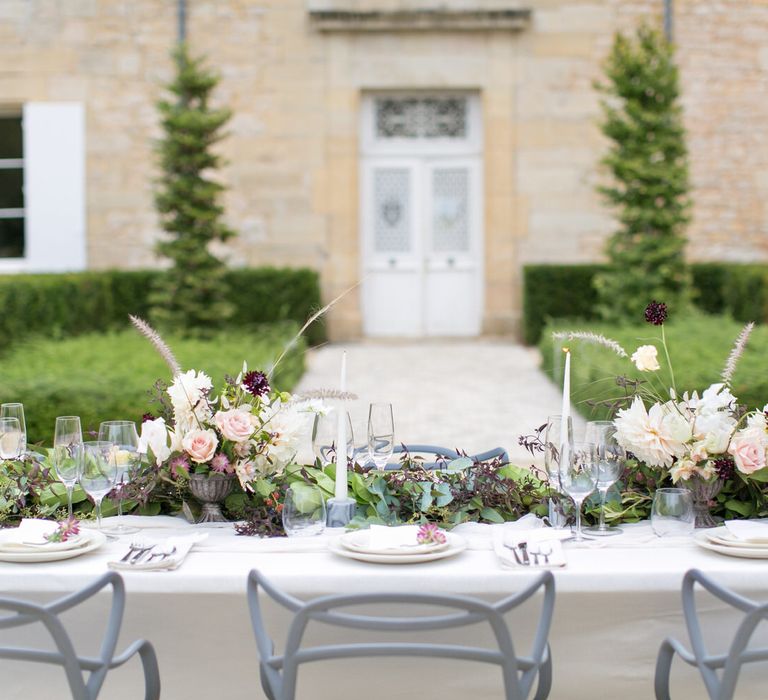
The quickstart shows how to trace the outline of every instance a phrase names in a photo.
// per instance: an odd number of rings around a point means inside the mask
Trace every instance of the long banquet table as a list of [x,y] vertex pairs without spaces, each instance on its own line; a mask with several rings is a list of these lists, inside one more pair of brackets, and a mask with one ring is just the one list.
[[[171,572],[124,572],[128,596],[120,647],[141,636],[152,640],[158,654],[165,700],[223,699],[234,700],[262,698],[256,653],[245,598],[247,572],[258,567],[284,590],[303,598],[340,591],[404,590],[461,593],[494,599],[513,593],[536,575],[536,570],[502,568],[490,546],[489,526],[462,526],[470,548],[450,559],[414,565],[377,565],[344,559],[327,551],[328,535],[306,540],[237,538],[230,529],[210,529],[208,539],[197,545],[180,568]],[[680,586],[685,571],[696,566],[735,590],[757,598],[768,598],[768,565],[766,561],[731,558],[701,549],[691,541],[653,539],[647,522],[625,527],[625,533],[583,549],[566,544],[568,566],[555,571],[557,595],[551,641],[554,665],[553,700],[592,700],[596,697],[646,700],[654,696],[652,682],[656,654],[661,640],[670,633],[686,640],[680,605]],[[298,697],[316,700],[347,698],[502,698],[500,673],[484,665],[408,659],[311,664],[301,677]],[[106,563],[125,553],[130,536],[68,561],[33,564],[0,563],[0,594],[45,600],[77,589],[106,571]],[[51,682],[64,683],[63,674],[54,668],[1,662],[0,695],[5,700],[66,697],[64,690],[53,692]],[[93,651],[102,632],[107,596],[102,596],[66,622],[83,651]],[[138,661],[109,675],[102,697],[119,700],[143,697]],[[696,672],[676,662],[673,678],[673,698],[696,698],[706,696]],[[709,597],[702,609],[715,641],[732,628],[736,616]],[[140,521],[148,536],[165,537],[194,527],[168,517]],[[765,698],[766,670],[749,671],[742,677],[738,698]],[[512,620],[513,628],[526,636],[539,612],[535,604]],[[288,615],[271,607],[268,619],[279,640]],[[462,638],[484,639],[485,630],[470,629]]]

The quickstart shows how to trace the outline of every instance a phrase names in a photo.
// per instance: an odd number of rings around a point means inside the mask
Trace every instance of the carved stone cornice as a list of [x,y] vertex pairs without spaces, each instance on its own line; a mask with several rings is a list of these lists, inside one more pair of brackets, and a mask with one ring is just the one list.
[[323,32],[346,32],[451,31],[522,31],[530,25],[531,12],[530,8],[512,7],[508,9],[493,9],[479,10],[438,8],[378,10],[316,9],[309,8],[308,12],[311,25],[317,30]]

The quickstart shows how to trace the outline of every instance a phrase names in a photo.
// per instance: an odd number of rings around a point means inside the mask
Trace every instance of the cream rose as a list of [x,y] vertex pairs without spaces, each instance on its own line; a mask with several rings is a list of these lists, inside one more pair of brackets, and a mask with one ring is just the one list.
[[751,474],[766,466],[765,446],[764,446],[761,434],[757,431],[752,429],[746,429],[737,434],[731,441],[728,451],[734,458],[737,469],[744,474]]
[[182,439],[182,445],[184,449],[193,461],[201,464],[210,461],[214,455],[218,444],[218,440],[215,432],[209,429],[205,430],[195,429],[188,432]]
[[644,345],[639,347],[631,357],[632,362],[636,365],[637,369],[644,372],[649,371],[656,371],[660,369],[660,366],[657,357],[657,348],[652,345]]
[[225,438],[234,442],[243,442],[249,439],[253,435],[258,419],[247,410],[237,409],[232,409],[225,411],[218,411],[214,417],[214,423],[218,429]]
[[158,466],[170,456],[171,450],[168,445],[168,432],[167,427],[163,418],[156,418],[158,419],[143,421],[141,428],[141,435],[139,439],[138,452],[146,454],[150,449]]

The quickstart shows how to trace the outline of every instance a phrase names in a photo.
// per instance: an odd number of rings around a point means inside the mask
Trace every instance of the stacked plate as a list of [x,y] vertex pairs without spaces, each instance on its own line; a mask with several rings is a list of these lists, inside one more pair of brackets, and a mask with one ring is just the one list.
[[[417,527],[405,526],[394,528],[382,528],[378,526],[371,526],[376,530],[364,530],[346,533],[330,544],[330,550],[339,556],[374,563],[399,564],[409,564],[427,562],[453,556],[466,549],[466,541],[460,536],[445,532],[446,542],[438,544],[417,544],[416,539]],[[387,533],[394,536],[386,537]]]
[[46,542],[44,535],[56,530],[56,524],[48,521],[24,520],[18,528],[11,528],[0,531],[0,562],[29,563],[48,562],[73,558],[101,547],[106,541],[106,536],[97,530],[85,530],[63,542]]
[[723,526],[700,531],[694,534],[694,541],[700,546],[706,549],[730,556],[745,558],[768,559],[768,524],[764,523],[748,521],[730,521]]

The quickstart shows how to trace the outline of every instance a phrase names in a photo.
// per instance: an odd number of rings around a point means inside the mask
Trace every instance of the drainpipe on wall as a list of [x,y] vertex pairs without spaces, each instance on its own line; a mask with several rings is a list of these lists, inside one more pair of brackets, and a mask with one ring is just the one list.
[[673,0],[664,0],[664,33],[666,38],[669,42],[673,42]]
[[179,43],[185,42],[186,38],[186,0],[178,0],[177,5],[177,9],[178,39]]

